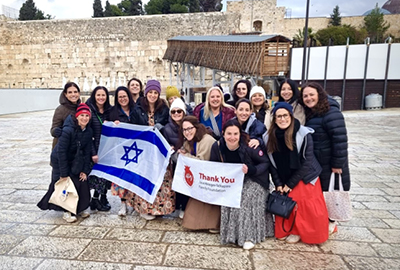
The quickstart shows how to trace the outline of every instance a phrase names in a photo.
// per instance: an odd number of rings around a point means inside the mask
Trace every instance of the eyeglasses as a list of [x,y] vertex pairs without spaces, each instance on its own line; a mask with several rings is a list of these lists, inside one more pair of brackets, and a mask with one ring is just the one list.
[[276,117],[275,115],[276,119],[282,120],[280,119],[287,119],[289,116],[289,114],[285,114],[281,115],[276,115]]
[[179,114],[183,113],[183,110],[179,110],[181,109],[177,110],[171,110],[171,114]]
[[188,132],[189,132],[195,128],[194,126],[190,127],[189,127],[185,129],[183,129],[183,133]]

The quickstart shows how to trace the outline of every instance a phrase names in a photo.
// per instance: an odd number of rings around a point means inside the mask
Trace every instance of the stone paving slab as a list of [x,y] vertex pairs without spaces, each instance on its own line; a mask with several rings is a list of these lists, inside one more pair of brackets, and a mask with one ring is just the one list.
[[400,269],[400,108],[378,111],[358,111],[344,112],[349,138],[349,156],[352,184],[351,194],[354,218],[348,222],[339,222],[339,231],[322,245],[290,244],[270,238],[259,244],[252,251],[246,251],[234,245],[221,245],[218,235],[182,229],[180,219],[170,216],[149,221],[144,220],[130,208],[126,218],[117,217],[120,202],[119,197],[108,195],[112,208],[109,212],[91,212],[91,216],[85,219],[79,217],[76,223],[68,224],[62,218],[62,213],[53,211],[42,211],[35,206],[46,191],[50,180],[51,170],[49,158],[52,139],[48,132],[53,111],[49,111],[0,116],[0,269],[97,269],[166,270],[233,269],[244,270],[273,269]]

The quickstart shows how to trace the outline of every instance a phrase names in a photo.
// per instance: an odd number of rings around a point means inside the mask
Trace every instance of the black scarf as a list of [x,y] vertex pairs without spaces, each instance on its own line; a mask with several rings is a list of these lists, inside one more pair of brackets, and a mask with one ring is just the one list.
[[283,183],[287,183],[294,171],[300,168],[301,164],[300,163],[300,158],[299,154],[297,150],[296,141],[296,135],[300,127],[299,120],[295,119],[293,135],[293,149],[292,151],[286,146],[285,141],[285,133],[286,129],[284,130],[277,128],[275,134],[277,139],[278,147],[278,151],[272,154],[276,165],[279,176],[283,182]]

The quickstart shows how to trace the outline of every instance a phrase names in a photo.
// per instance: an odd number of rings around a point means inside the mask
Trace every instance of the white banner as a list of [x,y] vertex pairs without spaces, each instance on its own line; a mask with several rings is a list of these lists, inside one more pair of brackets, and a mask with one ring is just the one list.
[[241,196],[243,184],[244,174],[242,171],[242,164],[234,164],[217,162],[205,161],[179,155],[177,164],[173,180],[172,189],[176,191],[206,203],[236,208],[240,208]]

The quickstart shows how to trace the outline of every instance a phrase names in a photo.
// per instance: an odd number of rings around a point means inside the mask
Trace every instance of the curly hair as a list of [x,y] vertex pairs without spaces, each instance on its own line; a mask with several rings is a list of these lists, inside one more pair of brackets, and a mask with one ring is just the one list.
[[204,125],[200,123],[196,116],[188,115],[183,118],[180,124],[179,131],[179,143],[178,141],[179,148],[181,147],[186,139],[183,134],[183,124],[184,122],[188,122],[192,124],[196,129],[196,132],[194,136],[193,140],[189,141],[188,142],[190,146],[190,151],[194,150],[194,143],[197,142],[201,141],[205,134],[211,134],[211,131],[207,129]]
[[[299,102],[304,108],[307,120],[311,118],[316,115],[323,115],[329,111],[330,106],[328,100],[328,95],[327,93],[319,83],[314,82],[310,82],[303,85],[302,84],[301,93],[301,97],[299,100]],[[307,107],[304,103],[303,96],[304,92],[305,91],[303,90],[308,87],[312,88],[316,90],[318,95],[318,103],[312,108]]]

